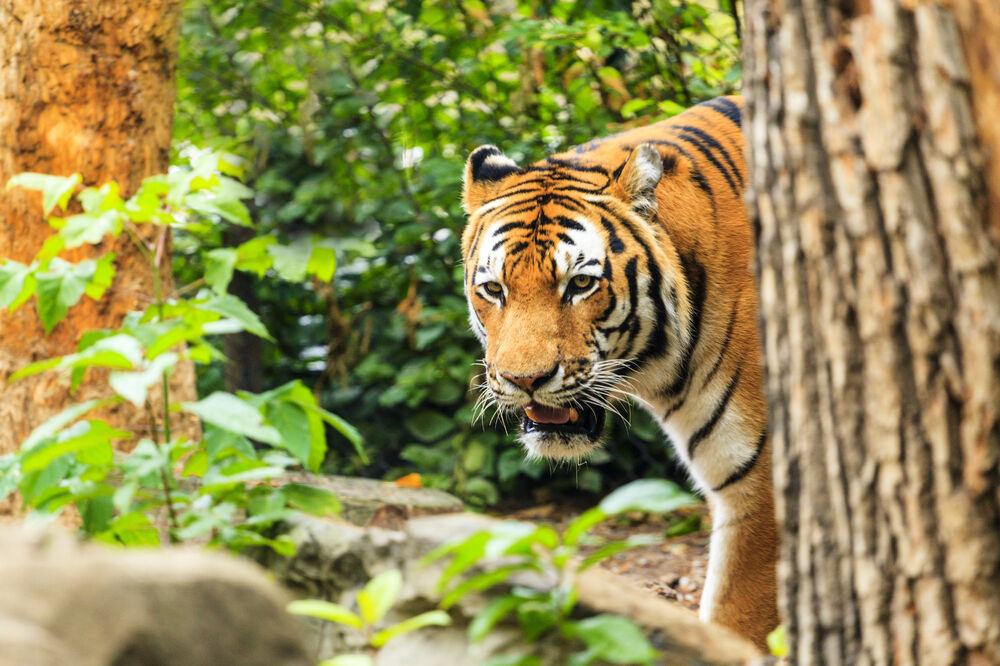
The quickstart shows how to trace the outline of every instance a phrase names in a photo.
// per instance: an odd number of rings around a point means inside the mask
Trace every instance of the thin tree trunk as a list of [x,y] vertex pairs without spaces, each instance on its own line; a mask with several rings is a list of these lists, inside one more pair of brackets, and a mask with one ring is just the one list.
[[[224,353],[227,359],[224,370],[226,390],[233,393],[241,390],[256,393],[262,392],[263,387],[262,342],[260,337],[244,331],[224,336],[223,341]],[[260,310],[253,278],[247,272],[235,271],[227,291],[238,297],[255,313]],[[226,246],[236,246],[253,238],[253,230],[243,227],[230,226],[223,233]]]
[[[0,0],[0,25],[7,26],[0,42],[0,184],[18,172],[29,171],[66,175],[81,171],[85,186],[117,180],[125,197],[135,190],[144,177],[167,170],[175,89],[174,80],[180,1],[122,2],[115,0]],[[51,373],[8,385],[5,379],[16,369],[32,361],[74,351],[82,330],[117,325],[126,312],[146,306],[152,296],[152,270],[124,237],[115,245],[117,274],[113,286],[99,303],[84,298],[46,338],[30,303],[13,313],[0,312],[0,452],[13,451],[26,434],[69,401],[68,381]],[[28,263],[52,231],[45,222],[36,194],[14,189],[0,194],[0,256]],[[189,364],[181,364],[172,381],[178,399],[193,398],[193,372]],[[143,419],[126,406],[103,414],[119,425],[136,429]],[[94,372],[73,400],[100,393]],[[160,274],[168,290],[171,284],[168,237]],[[65,253],[70,260],[82,259],[84,252]],[[195,427],[190,421],[181,431]]]
[[751,216],[755,223],[761,299],[760,320],[766,363],[777,511],[783,531],[779,574],[780,604],[795,664],[1000,664],[1000,275],[998,271],[1000,135],[995,118],[1000,92],[997,28],[1000,9],[993,0],[959,0],[953,4],[886,0],[829,3],[818,0],[758,0],[746,3],[745,84]]

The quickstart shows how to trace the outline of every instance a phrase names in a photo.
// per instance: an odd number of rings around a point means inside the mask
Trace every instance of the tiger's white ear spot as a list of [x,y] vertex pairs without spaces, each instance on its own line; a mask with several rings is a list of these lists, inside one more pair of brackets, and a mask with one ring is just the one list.
[[511,159],[506,156],[496,147],[492,145],[485,145],[476,149],[469,157],[467,175],[472,181],[498,181],[511,174],[520,171],[520,167]]
[[474,150],[468,158],[464,174],[463,205],[469,214],[478,208],[498,183],[508,176],[521,171],[520,167],[511,159],[504,155],[495,145],[484,145]]
[[659,153],[651,144],[644,143],[634,148],[624,165],[618,177],[618,181],[625,193],[627,203],[638,213],[644,217],[650,217],[656,213],[657,205],[655,190],[663,174],[663,165],[662,158]]

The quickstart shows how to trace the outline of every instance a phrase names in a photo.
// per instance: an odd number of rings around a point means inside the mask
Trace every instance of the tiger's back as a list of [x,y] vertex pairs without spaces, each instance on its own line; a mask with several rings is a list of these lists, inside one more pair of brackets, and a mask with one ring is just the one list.
[[712,506],[714,530],[701,616],[730,626],[761,644],[777,620],[774,568],[777,552],[756,315],[757,293],[752,272],[752,232],[743,206],[744,169],[739,98],[716,98],[668,120],[592,141],[521,169],[491,145],[473,152],[466,167],[465,204],[471,218],[463,239],[471,323],[486,348],[486,380],[500,408],[523,412],[522,440],[531,455],[560,458],[582,457],[599,445],[605,406],[626,393],[652,412]]

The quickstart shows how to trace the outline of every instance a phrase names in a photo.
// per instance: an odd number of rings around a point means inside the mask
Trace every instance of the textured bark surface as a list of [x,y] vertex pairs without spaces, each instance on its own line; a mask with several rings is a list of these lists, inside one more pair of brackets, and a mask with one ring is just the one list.
[[760,321],[765,349],[777,510],[783,529],[779,597],[796,664],[1000,664],[1000,278],[998,263],[1000,136],[995,118],[1000,92],[997,32],[1000,10],[992,0],[958,0],[948,5],[910,1],[757,0],[747,3],[745,91],[751,190],[749,202],[756,229],[761,300]]
[[[149,175],[167,170],[175,89],[176,38],[181,3],[177,0],[132,3],[115,0],[0,0],[0,25],[8,26],[0,43],[0,184],[18,172],[31,171],[63,175],[82,172],[84,185],[98,185],[114,178],[126,197]],[[28,362],[74,351],[82,330],[116,325],[127,311],[146,306],[152,295],[152,270],[124,237],[115,245],[117,274],[113,286],[99,303],[85,297],[46,338],[30,303],[15,312],[0,315],[0,452],[12,451],[29,431],[66,403],[69,382],[51,373],[9,385],[5,378]],[[42,215],[38,194],[14,188],[0,193],[0,256],[28,263],[51,232]],[[193,373],[190,365],[181,365],[173,381],[177,399],[193,398]],[[137,428],[141,421],[130,408],[120,407],[104,415],[120,426]],[[169,236],[148,239],[162,248],[161,276],[168,287],[172,284],[169,266]],[[76,398],[82,399],[94,394],[97,375],[92,373]],[[74,262],[86,256],[79,252],[63,255]]]

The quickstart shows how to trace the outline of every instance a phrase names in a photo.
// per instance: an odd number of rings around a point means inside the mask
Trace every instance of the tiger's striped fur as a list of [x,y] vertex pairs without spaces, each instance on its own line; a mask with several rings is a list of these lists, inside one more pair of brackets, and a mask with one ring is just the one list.
[[777,545],[756,311],[757,293],[751,269],[753,243],[742,199],[745,180],[740,98],[732,97],[707,101],[669,120],[595,140],[522,169],[491,145],[472,152],[465,171],[464,204],[470,218],[462,240],[471,325],[485,347],[486,382],[499,408],[535,415],[522,421],[522,441],[531,456],[578,459],[598,446],[605,407],[628,395],[655,415],[713,510],[713,525],[707,581],[701,602],[701,617],[733,628],[760,644],[777,623],[775,576]]

